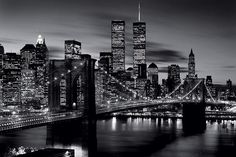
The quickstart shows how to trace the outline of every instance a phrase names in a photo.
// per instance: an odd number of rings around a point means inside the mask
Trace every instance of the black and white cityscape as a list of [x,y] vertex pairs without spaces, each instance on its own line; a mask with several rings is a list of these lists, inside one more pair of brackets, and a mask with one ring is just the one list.
[[141,157],[188,157],[193,156],[200,157],[234,157],[236,153],[236,66],[235,61],[236,21],[236,3],[232,0],[225,1],[211,0],[177,0],[129,0],[106,0],[94,1],[70,0],[66,1],[0,0],[0,140],[0,157],[128,157],[132,156]]

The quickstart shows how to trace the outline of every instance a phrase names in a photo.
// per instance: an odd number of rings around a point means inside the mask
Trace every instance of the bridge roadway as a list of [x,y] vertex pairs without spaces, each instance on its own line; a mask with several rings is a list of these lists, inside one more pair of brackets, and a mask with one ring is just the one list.
[[[53,113],[47,112],[48,113],[29,114],[24,116],[16,115],[13,116],[9,118],[4,118],[0,119],[0,132],[17,129],[28,127],[32,127],[42,125],[44,125],[55,122],[79,118],[83,117],[81,113],[77,111],[72,112]],[[159,100],[150,100],[129,101],[122,103],[115,103],[105,107],[98,107],[96,113],[97,111],[97,115],[108,113],[117,112],[125,110],[133,109],[138,108],[149,107],[163,104],[186,103],[192,102],[193,104],[193,101],[185,101],[187,100],[182,101],[182,100],[171,99],[165,100],[167,99],[163,99]],[[213,118],[217,116],[222,118],[227,116],[228,117],[234,116],[236,120],[236,113],[222,112],[211,112],[213,113],[206,112],[206,115],[211,116],[209,117]],[[195,101],[196,103],[199,101]]]
[[0,132],[2,132],[8,130],[12,130],[17,129],[34,126],[45,125],[49,123],[57,122],[58,121],[62,121],[66,120],[79,118],[83,116],[82,115],[81,113],[76,111],[77,112],[72,112],[54,113],[47,113],[33,114],[29,114],[26,116],[14,115],[13,117],[9,118],[4,118],[0,119]]
[[[104,105],[104,107],[97,107],[97,112],[96,112],[99,116],[99,114],[110,113],[122,111],[131,109],[140,108],[156,106],[160,105],[171,104],[178,104],[195,103],[199,103],[199,100],[194,100],[196,101],[190,100],[172,99],[158,99],[156,100],[145,100],[131,101],[127,101],[123,103],[112,103],[108,105]],[[209,105],[221,105],[226,103],[220,102],[222,101],[217,102],[207,101],[206,103]]]

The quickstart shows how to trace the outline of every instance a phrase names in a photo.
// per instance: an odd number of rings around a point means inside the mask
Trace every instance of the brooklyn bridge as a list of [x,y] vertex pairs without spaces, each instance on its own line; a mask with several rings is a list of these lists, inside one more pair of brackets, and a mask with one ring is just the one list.
[[[230,101],[214,100],[210,91],[206,85],[205,80],[201,78],[190,80],[190,83],[186,85],[186,81],[182,84],[180,84],[170,93],[156,99],[146,97],[125,85],[122,81],[102,70],[101,73],[114,82],[116,88],[116,92],[111,94],[115,95],[115,100],[112,99],[96,105],[95,98],[95,92],[94,73],[95,61],[88,55],[81,55],[82,60],[76,61],[70,60],[66,62],[62,61],[50,61],[49,66],[50,73],[49,74],[49,110],[25,115],[13,115],[10,117],[2,118],[0,122],[0,132],[3,133],[9,131],[39,126],[76,119],[84,119],[88,121],[96,120],[96,116],[112,115],[123,112],[130,116],[134,115],[133,111],[148,108],[154,108],[162,112],[164,107],[166,112],[163,112],[164,117],[183,118],[183,121],[190,125],[194,124],[195,126],[204,125],[206,118],[225,119],[236,119],[236,113],[232,111],[236,105],[236,102]],[[66,88],[65,101],[61,102],[61,88]],[[103,90],[103,94],[108,96],[112,92]],[[167,115],[166,111],[172,113]],[[63,81],[66,85],[62,86]]]

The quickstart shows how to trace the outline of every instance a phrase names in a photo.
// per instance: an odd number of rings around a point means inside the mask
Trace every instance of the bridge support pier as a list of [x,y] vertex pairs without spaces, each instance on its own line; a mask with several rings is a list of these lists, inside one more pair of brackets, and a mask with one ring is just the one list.
[[201,102],[203,103],[191,103],[183,104],[183,129],[184,133],[203,133],[205,131],[206,127],[205,110],[205,103]]

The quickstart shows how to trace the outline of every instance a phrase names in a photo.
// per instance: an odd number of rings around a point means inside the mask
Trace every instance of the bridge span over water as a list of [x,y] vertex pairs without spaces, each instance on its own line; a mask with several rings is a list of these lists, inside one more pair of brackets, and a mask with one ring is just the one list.
[[[81,119],[86,118],[81,112],[77,111],[70,111],[66,112],[59,112],[57,113],[45,112],[34,114],[33,113],[25,116],[21,115],[17,115],[10,117],[2,118],[0,121],[0,132],[4,132],[18,129],[34,127],[60,122],[76,119]],[[123,103],[117,104],[112,104],[108,107],[103,107],[97,108],[96,115],[100,116],[106,114],[114,113],[122,111],[132,110],[135,109],[153,107],[157,107],[163,105],[185,104],[187,105],[193,103],[197,104],[200,102],[196,102],[177,100],[172,100],[174,99],[170,100],[155,100],[151,101],[147,100],[131,101]],[[207,111],[205,116],[211,116],[211,118],[218,118],[216,117],[223,119],[223,118],[230,119],[236,119],[236,113],[229,112],[225,111]],[[208,101],[207,105],[211,105],[213,103]],[[224,105],[226,104],[219,103],[218,104]],[[215,102],[214,105],[216,105]]]
[[[156,107],[164,105],[168,105],[171,106],[177,104],[181,104],[183,109],[183,117],[189,117],[186,119],[190,119],[195,117],[195,119],[202,119],[202,122],[205,123],[205,106],[226,106],[231,107],[235,105],[236,106],[234,102],[232,103],[214,100],[209,90],[206,86],[203,79],[199,79],[191,89],[179,95],[179,89],[183,84],[178,85],[171,93],[167,94],[164,98],[156,99],[151,99],[142,95],[138,93],[132,89],[130,89],[113,77],[110,77],[122,88],[117,88],[121,90],[116,97],[120,99],[114,103],[112,102],[108,102],[104,104],[100,104],[96,106],[96,112],[95,109],[95,103],[91,108],[91,104],[93,98],[89,90],[84,91],[80,92],[80,96],[85,92],[85,97],[84,104],[81,104],[73,108],[73,103],[69,102],[72,104],[72,108],[63,112],[44,112],[36,114],[20,115],[16,115],[0,119],[0,132],[8,131],[18,129],[30,127],[34,127],[42,125],[76,119],[88,119],[88,117],[94,119],[98,115],[108,114],[117,112],[143,108]],[[225,117],[229,118],[236,119],[236,113],[228,112],[215,111],[210,113],[206,111],[206,115],[210,114],[209,115],[214,118],[214,116],[223,118]],[[205,99],[206,91],[210,95],[210,99],[208,100]],[[87,89],[91,88],[84,85],[84,87],[79,89]],[[203,95],[196,94],[200,91]],[[72,98],[77,101],[75,96]],[[57,106],[54,101],[54,106]],[[88,77],[92,80],[93,78]],[[54,80],[54,84],[56,83]],[[58,81],[58,79],[55,80]]]

